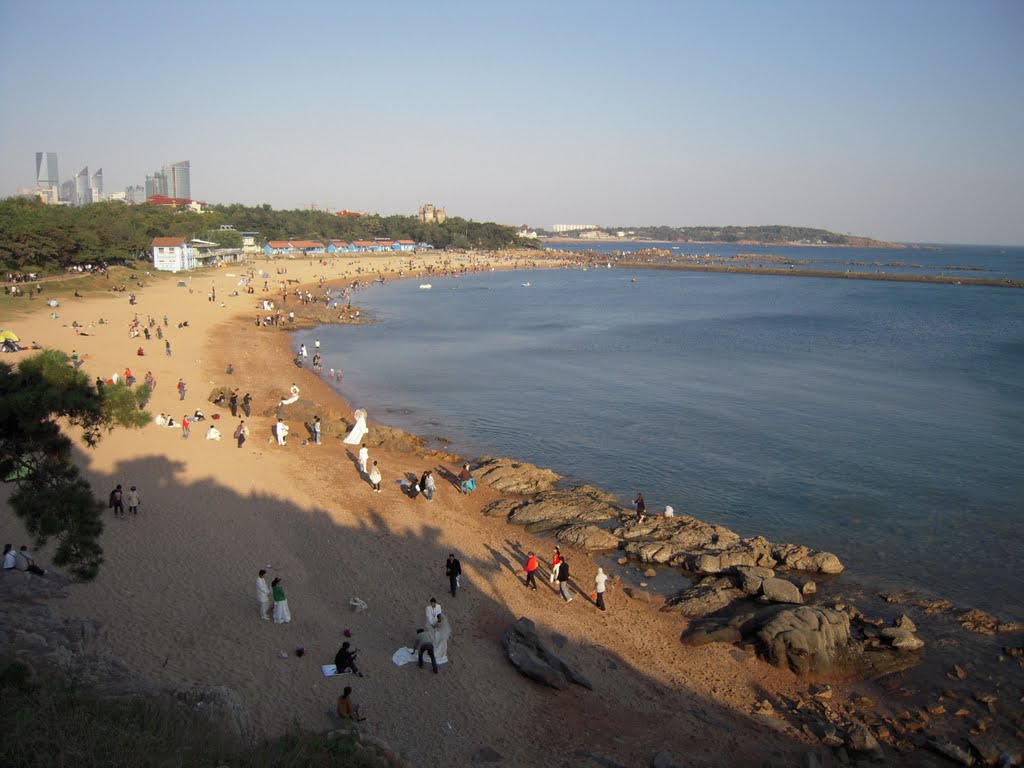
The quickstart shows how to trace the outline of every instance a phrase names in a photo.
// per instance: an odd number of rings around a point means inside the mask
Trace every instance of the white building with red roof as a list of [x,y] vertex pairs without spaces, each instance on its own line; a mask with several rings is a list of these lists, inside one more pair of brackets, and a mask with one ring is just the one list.
[[195,269],[197,264],[194,250],[183,237],[155,237],[151,243],[153,266],[157,271],[170,271],[174,272]]

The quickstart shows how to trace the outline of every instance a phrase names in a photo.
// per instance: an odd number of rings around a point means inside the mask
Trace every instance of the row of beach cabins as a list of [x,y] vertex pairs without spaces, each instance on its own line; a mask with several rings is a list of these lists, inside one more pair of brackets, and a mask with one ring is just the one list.
[[371,241],[356,241],[348,242],[337,240],[329,240],[327,244],[317,241],[300,240],[294,241],[269,241],[263,247],[264,255],[295,255],[349,253],[384,252],[396,252],[413,251],[432,248],[430,244],[416,242],[411,240],[393,240],[389,238],[375,238]]

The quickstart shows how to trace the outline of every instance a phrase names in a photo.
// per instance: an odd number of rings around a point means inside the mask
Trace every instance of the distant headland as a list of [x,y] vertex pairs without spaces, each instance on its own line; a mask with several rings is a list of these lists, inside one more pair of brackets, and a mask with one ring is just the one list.
[[683,227],[655,226],[629,227],[599,227],[595,225],[555,225],[551,231],[538,231],[540,237],[555,241],[616,241],[620,240],[683,243],[696,243],[750,245],[824,246],[900,249],[907,245],[860,236],[831,232],[823,229],[777,225],[747,226],[705,226]]

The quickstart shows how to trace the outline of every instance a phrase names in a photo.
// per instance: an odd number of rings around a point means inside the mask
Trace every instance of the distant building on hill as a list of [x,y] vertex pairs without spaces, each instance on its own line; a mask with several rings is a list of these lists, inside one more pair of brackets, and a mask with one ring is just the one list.
[[523,238],[530,239],[538,239],[538,233],[527,225],[525,224],[518,228],[517,232],[518,236]]
[[351,218],[360,217],[364,215],[363,213],[345,210],[341,210],[336,212],[336,216],[343,218]]
[[551,230],[556,233],[561,233],[575,231],[586,231],[599,229],[599,226],[594,224],[554,224]]
[[442,223],[446,221],[447,217],[445,209],[440,207],[436,207],[431,203],[426,203],[419,208],[418,213],[418,218],[420,222],[427,223]]

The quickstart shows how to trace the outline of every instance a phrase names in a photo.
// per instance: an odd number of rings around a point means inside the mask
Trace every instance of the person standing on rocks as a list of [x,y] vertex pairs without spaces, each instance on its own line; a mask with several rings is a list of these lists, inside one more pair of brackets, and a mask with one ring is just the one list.
[[382,476],[377,461],[375,460],[370,468],[368,476],[369,482],[370,482],[374,492],[381,492],[381,486]]
[[646,504],[642,493],[638,493],[636,498],[632,502],[636,509],[638,523],[644,523],[646,520]]
[[265,581],[266,569],[260,569],[258,573],[258,577],[256,581],[256,593],[259,615],[262,620],[270,620],[272,611],[271,604],[271,590]]
[[363,443],[358,453],[359,466],[361,474],[367,474],[367,466],[369,459],[369,454],[368,449],[365,443]]
[[607,575],[603,572],[603,568],[599,567],[595,579],[595,587],[596,607],[602,611],[606,610],[604,599],[606,589]]
[[450,553],[447,559],[445,568],[450,584],[450,592],[453,597],[456,596],[457,589],[460,585],[460,578],[462,571],[460,562],[453,553]]
[[566,559],[562,559],[558,565],[557,579],[559,586],[559,592],[564,601],[568,604],[573,599],[568,588],[569,572],[569,565]]
[[529,551],[527,562],[525,567],[526,579],[525,585],[531,588],[535,591],[537,590],[536,579],[536,572],[539,567],[539,561],[533,551]]

